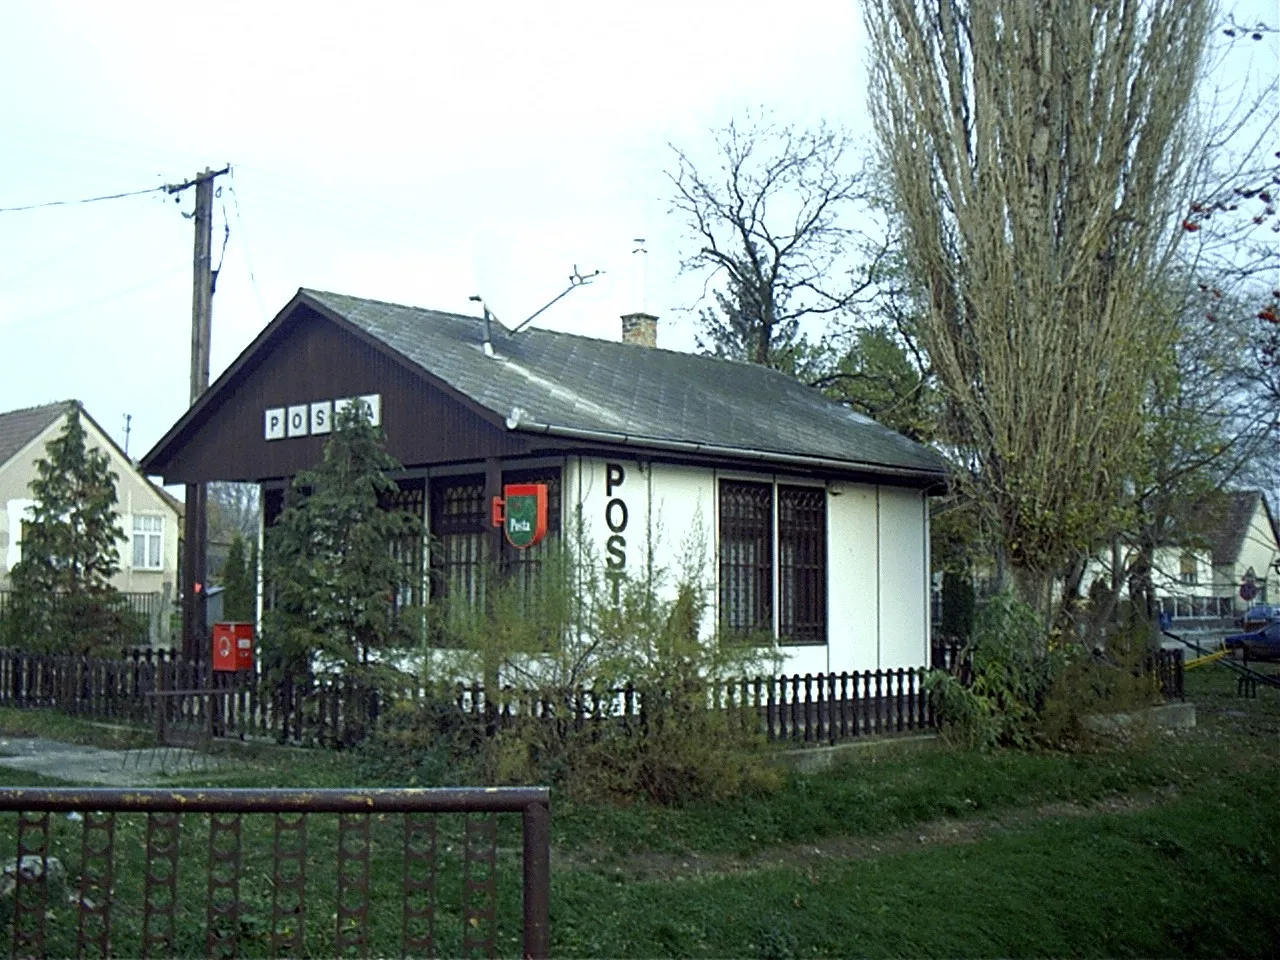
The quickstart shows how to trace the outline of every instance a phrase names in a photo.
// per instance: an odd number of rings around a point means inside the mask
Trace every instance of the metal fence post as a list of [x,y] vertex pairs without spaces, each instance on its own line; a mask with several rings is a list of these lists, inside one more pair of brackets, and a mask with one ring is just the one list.
[[530,803],[523,810],[523,884],[524,896],[523,909],[524,919],[522,956],[526,958],[547,958],[549,954],[550,840],[549,834],[550,818],[549,805],[542,803]]

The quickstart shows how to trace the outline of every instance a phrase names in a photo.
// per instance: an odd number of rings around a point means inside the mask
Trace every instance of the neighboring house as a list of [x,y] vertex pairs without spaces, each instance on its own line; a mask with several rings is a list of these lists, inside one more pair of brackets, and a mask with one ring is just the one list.
[[[1265,495],[1259,490],[1230,491],[1220,520],[1215,524],[1211,555],[1213,580],[1220,585],[1220,596],[1231,598],[1234,615],[1238,615],[1254,603],[1280,601],[1280,528]],[[1252,590],[1245,588],[1244,593],[1254,594],[1246,600],[1241,588],[1252,583]]]
[[[138,608],[154,613],[153,642],[166,638],[168,618],[160,613],[177,594],[181,504],[143,476],[103,429],[79,406],[88,446],[105,452],[117,477],[117,508],[123,539],[118,543],[120,569],[111,582],[119,591],[136,596]],[[0,591],[9,589],[9,572],[21,558],[22,522],[33,502],[30,483],[36,476],[36,463],[46,457],[46,444],[62,433],[68,412],[79,402],[69,401],[0,414],[0,544]]]
[[289,477],[318,463],[336,408],[352,396],[366,398],[404,470],[398,477],[402,504],[421,513],[436,541],[430,578],[410,549],[426,595],[479,596],[483,569],[495,558],[514,565],[537,558],[541,547],[519,553],[492,526],[490,506],[505,484],[543,482],[549,487],[549,525],[553,535],[576,516],[605,576],[643,575],[649,564],[674,569],[691,540],[704,546],[699,576],[712,588],[713,610],[703,630],[760,631],[778,639],[786,672],[912,667],[928,662],[929,494],[945,485],[945,463],[933,452],[825,398],[786,375],[758,366],[657,349],[655,318],[638,313],[624,317],[621,344],[532,328],[515,334],[481,319],[302,289],[140,463],[167,484],[226,480],[261,483],[266,525],[278,518]]
[[[1169,543],[1154,550],[1151,579],[1161,613],[1174,621],[1234,619],[1253,603],[1280,600],[1280,535],[1266,497],[1258,490],[1226,491],[1221,502],[1201,512],[1201,525],[1208,532],[1189,544]],[[1109,578],[1110,563],[1099,559],[1086,580],[1091,583],[1094,576]],[[1124,557],[1125,570],[1132,558]]]

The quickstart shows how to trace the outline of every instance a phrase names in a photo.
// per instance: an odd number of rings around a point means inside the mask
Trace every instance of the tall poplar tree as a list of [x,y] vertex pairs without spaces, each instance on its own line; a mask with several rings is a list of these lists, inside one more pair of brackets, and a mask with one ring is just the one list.
[[1046,613],[1056,607],[1055,586],[1072,563],[1096,549],[1123,521],[1127,467],[1142,444],[1144,403],[1158,357],[1156,347],[1169,332],[1169,311],[1159,309],[1199,153],[1192,109],[1214,11],[1207,0],[1070,0],[1034,5],[1016,0],[863,0],[871,52],[871,110],[904,244],[906,265],[924,306],[917,329],[947,403],[951,439],[965,468],[958,476],[999,538],[1005,567],[1025,598]]

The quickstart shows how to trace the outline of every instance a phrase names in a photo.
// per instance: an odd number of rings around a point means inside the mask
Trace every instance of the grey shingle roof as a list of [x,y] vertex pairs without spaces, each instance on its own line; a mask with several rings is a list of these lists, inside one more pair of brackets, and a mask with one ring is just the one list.
[[784,374],[755,365],[532,328],[512,336],[499,324],[493,323],[494,358],[483,354],[483,321],[477,318],[304,289],[300,294],[345,319],[494,414],[506,419],[516,407],[523,412],[516,429],[534,432],[547,427],[625,437],[631,442],[681,443],[791,457],[816,458],[943,478],[946,464],[938,454],[842,406]]
[[53,422],[68,413],[74,405],[74,401],[64,401],[42,406],[22,409],[0,414],[0,465],[6,463]]

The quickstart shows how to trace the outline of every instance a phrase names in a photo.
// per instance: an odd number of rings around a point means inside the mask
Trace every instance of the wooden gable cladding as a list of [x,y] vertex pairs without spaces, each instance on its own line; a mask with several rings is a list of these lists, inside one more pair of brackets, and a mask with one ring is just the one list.
[[302,303],[296,303],[230,369],[180,432],[165,439],[145,461],[145,467],[171,484],[218,480],[251,481],[288,477],[319,463],[326,436],[301,436],[267,441],[264,436],[264,411],[325,400],[374,394],[381,395],[381,422],[388,439],[388,451],[407,467],[529,453],[532,439],[510,433],[395,353]]

